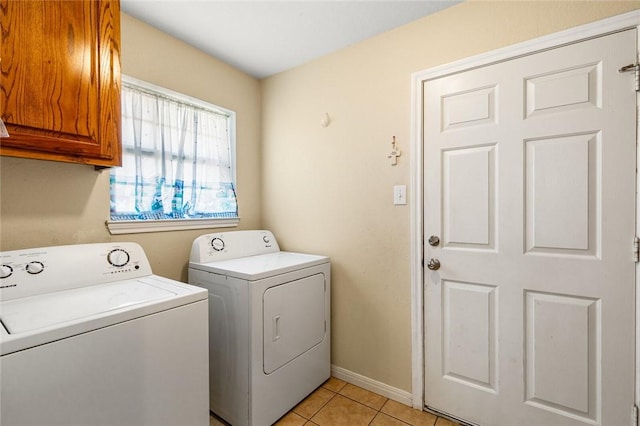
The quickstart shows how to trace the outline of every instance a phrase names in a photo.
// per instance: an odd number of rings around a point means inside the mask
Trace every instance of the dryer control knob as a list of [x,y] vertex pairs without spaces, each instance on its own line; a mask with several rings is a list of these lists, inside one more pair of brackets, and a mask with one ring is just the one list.
[[211,244],[212,248],[216,251],[221,251],[225,248],[225,244],[223,240],[221,238],[217,237],[216,237],[211,240]]
[[7,278],[12,275],[13,271],[13,269],[11,266],[2,264],[0,267],[0,279],[5,278]]

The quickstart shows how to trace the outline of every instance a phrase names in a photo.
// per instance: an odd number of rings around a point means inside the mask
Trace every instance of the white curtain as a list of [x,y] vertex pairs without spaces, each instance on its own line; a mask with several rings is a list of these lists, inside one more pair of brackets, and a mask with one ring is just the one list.
[[203,218],[236,218],[238,214],[232,171],[229,119],[227,115],[176,100],[169,97],[127,84],[122,87],[122,104],[123,166],[111,170],[111,220],[147,220]]

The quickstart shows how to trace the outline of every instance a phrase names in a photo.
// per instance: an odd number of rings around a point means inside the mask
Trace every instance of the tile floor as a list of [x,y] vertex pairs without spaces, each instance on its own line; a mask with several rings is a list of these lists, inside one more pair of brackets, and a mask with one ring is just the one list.
[[[332,377],[277,422],[276,426],[401,426],[458,426],[458,424],[426,412],[420,411],[348,383],[339,379]],[[226,425],[215,418],[211,417],[210,426]]]

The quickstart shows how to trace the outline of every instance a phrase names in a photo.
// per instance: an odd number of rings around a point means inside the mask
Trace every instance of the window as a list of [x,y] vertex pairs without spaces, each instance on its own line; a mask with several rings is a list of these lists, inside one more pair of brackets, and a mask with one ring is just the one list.
[[123,76],[122,93],[122,136],[123,166],[110,170],[110,220],[108,224],[111,233],[147,232],[163,230],[208,228],[235,225],[239,223],[235,187],[234,154],[235,114],[231,111],[155,86]]

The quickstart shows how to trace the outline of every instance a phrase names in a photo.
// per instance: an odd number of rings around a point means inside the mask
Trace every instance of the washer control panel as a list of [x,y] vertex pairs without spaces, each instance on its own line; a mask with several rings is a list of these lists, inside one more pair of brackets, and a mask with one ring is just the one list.
[[256,230],[254,231],[236,231],[202,235],[194,240],[191,251],[190,262],[205,263],[243,257],[281,251],[274,236],[270,231],[262,230]]
[[0,252],[0,301],[57,291],[142,277],[152,274],[149,262],[142,248],[137,243],[98,243],[48,247]]

